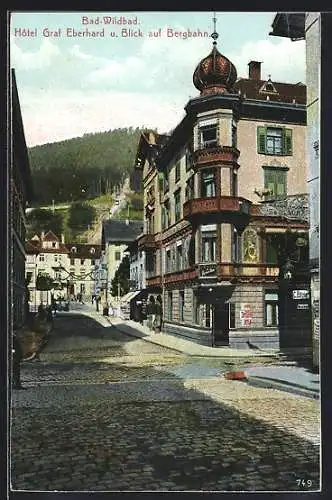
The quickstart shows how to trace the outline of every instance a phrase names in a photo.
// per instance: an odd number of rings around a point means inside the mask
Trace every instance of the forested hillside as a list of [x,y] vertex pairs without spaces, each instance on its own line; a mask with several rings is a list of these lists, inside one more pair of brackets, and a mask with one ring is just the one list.
[[29,149],[29,155],[35,194],[34,205],[45,204],[64,202],[68,202],[91,199],[110,192],[121,185],[133,168],[139,136],[141,131],[139,128],[122,128],[102,133],[85,134],[84,136],[64,141],[37,146]]

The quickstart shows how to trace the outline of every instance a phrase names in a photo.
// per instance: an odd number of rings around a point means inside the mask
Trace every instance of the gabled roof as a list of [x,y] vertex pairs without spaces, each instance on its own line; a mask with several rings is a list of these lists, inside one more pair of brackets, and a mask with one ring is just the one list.
[[[25,250],[27,254],[38,254],[39,252],[39,248],[38,250],[35,240],[33,243],[35,244],[32,244],[31,240],[25,242]],[[38,242],[37,243],[38,245]]]
[[59,242],[59,238],[51,231],[48,231],[45,236],[44,235],[43,241],[55,241]]
[[143,220],[129,220],[127,225],[126,220],[115,220],[111,219],[109,220],[104,220],[102,230],[102,245],[103,249],[106,243],[129,243],[135,240],[138,235],[143,232]]
[[295,99],[295,103],[306,105],[306,85],[300,82],[296,84],[276,82],[271,82],[277,92],[276,94],[274,91],[270,92],[265,91],[266,85],[270,81],[241,78],[234,84],[234,92],[241,92],[242,96],[248,99],[262,100],[266,100],[268,94],[269,100],[281,102],[292,103]]

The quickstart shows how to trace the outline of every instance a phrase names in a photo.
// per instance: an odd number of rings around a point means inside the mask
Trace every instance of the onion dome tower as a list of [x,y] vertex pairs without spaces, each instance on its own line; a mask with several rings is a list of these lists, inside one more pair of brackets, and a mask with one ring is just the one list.
[[235,67],[232,62],[218,51],[217,47],[217,40],[219,36],[216,30],[216,17],[213,18],[214,26],[214,31],[211,35],[213,42],[213,47],[211,53],[200,61],[195,70],[193,76],[193,81],[194,85],[201,93],[203,95],[229,92],[227,93],[232,93],[233,86],[237,79],[237,72]]

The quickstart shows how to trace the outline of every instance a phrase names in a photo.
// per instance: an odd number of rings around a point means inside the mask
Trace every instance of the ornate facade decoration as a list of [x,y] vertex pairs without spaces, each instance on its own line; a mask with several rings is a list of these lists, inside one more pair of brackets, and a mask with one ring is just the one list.
[[262,204],[255,208],[256,215],[262,216],[283,217],[289,220],[297,220],[307,222],[309,222],[309,199],[307,194],[301,194],[297,195],[288,196],[282,200],[278,200]]
[[243,262],[254,263],[258,261],[258,240],[256,230],[249,228],[244,231],[243,237]]

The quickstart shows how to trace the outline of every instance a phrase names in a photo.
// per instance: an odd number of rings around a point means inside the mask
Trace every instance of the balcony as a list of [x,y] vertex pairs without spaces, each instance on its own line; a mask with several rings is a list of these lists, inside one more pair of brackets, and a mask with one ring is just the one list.
[[228,222],[237,225],[236,221],[238,221],[240,225],[246,225],[249,220],[249,215],[251,202],[244,198],[228,196],[220,196],[222,197],[199,198],[190,200],[185,203],[183,207],[183,217],[193,223],[209,223]]
[[138,249],[141,250],[147,249],[148,250],[152,250],[156,249],[156,246],[155,235],[150,233],[146,233],[148,234],[143,234],[137,241],[138,245]]
[[237,163],[238,158],[240,154],[239,150],[233,147],[225,146],[216,146],[204,149],[200,149],[195,151],[193,159],[194,159],[194,169],[196,170],[201,167],[212,166],[215,164],[219,164],[221,163],[226,164],[233,163],[231,164]]

